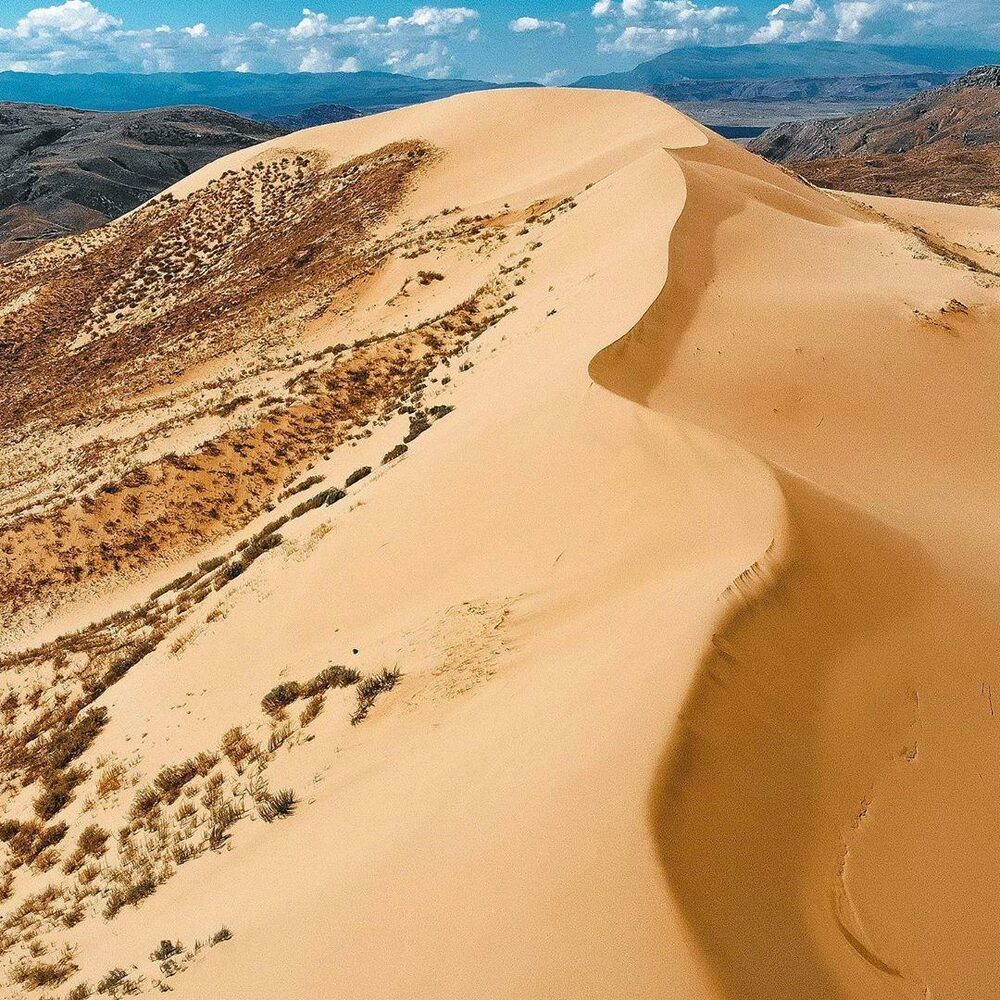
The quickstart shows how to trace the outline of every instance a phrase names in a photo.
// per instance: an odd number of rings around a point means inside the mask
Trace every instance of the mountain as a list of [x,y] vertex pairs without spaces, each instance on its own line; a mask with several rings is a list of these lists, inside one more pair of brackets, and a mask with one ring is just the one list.
[[982,64],[1000,60],[1000,49],[959,49],[940,47],[874,45],[836,42],[805,42],[788,44],[762,44],[725,47],[694,46],[672,49],[628,71],[581,78],[573,86],[644,91],[651,87],[690,81],[720,81],[789,78],[801,79],[864,76],[909,76],[932,73],[959,74]]
[[786,165],[821,186],[864,193],[976,204],[1000,204],[1000,66],[986,66],[975,70],[956,81],[914,97],[892,107],[840,120],[791,123],[771,129],[750,144],[751,149],[768,159]]
[[290,115],[277,115],[265,120],[269,120],[273,124],[289,132],[293,132],[306,128],[349,120],[362,116],[364,112],[344,105],[334,104],[320,104],[308,108],[296,114]]
[[213,108],[183,107],[133,113],[103,113],[36,105],[2,103],[0,113],[0,260],[7,259],[54,237],[83,232],[131,210],[185,176],[221,156],[282,134],[284,130],[273,124],[254,122]]
[[861,76],[707,80],[690,80],[648,85],[643,91],[669,103],[720,102],[750,102],[762,104],[798,102],[832,102],[885,104],[904,99],[916,93],[942,85],[954,79],[955,74],[926,72],[906,75],[867,75]]
[[220,72],[129,74],[107,73],[83,74],[41,74],[0,72],[0,100],[28,102],[117,111],[195,104],[219,108],[237,114],[254,118],[293,115],[320,104],[341,104],[367,112],[418,103],[466,92],[494,89],[496,85],[474,80],[441,80],[417,78],[398,74],[365,71],[356,73],[321,73],[265,74]]
[[1000,411],[1000,215],[991,209],[887,202],[876,212],[820,191],[643,94],[544,88],[482,92],[295,133],[219,159],[108,226],[40,248],[0,267],[0,990],[5,1000],[175,995],[171,1000],[522,1000],[992,998],[1000,981],[998,691]]

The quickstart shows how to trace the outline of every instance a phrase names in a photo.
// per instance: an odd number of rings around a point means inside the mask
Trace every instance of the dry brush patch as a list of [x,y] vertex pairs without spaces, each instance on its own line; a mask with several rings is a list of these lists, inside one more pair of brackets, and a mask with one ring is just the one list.
[[[0,350],[11,359],[11,376],[0,389],[0,444],[9,442],[8,483],[0,487],[0,618],[7,620],[116,574],[138,573],[232,535],[280,501],[295,505],[228,552],[203,561],[137,605],[42,646],[0,657],[0,806],[27,796],[28,815],[0,822],[0,955],[39,989],[70,982],[73,953],[59,951],[68,930],[87,918],[114,919],[124,907],[137,906],[189,861],[230,845],[241,821],[273,823],[293,814],[299,805],[292,789],[269,787],[266,770],[275,756],[309,738],[333,688],[356,687],[351,723],[357,726],[400,676],[394,669],[366,677],[332,664],[305,681],[284,681],[263,697],[264,737],[237,725],[222,735],[218,746],[144,775],[139,760],[94,759],[109,718],[100,698],[166,642],[181,655],[191,634],[176,631],[199,605],[281,545],[284,524],[342,500],[372,469],[363,465],[344,485],[307,492],[322,481],[308,472],[315,460],[399,412],[409,417],[409,444],[451,409],[424,402],[431,374],[507,315],[531,258],[521,249],[483,268],[488,277],[468,298],[425,321],[310,351],[291,350],[308,325],[349,306],[351,293],[389,259],[428,257],[455,243],[487,257],[573,207],[563,198],[488,216],[446,211],[378,236],[432,150],[410,142],[334,167],[308,155],[280,155],[228,176],[181,203],[162,198],[122,223],[22,258],[0,274],[0,291],[21,306],[0,313]],[[211,430],[179,453],[156,454],[154,446],[198,422],[210,421]],[[239,356],[239,374],[215,373],[185,384],[186,374],[210,361]],[[49,444],[76,433],[85,445],[62,466]],[[449,281],[432,260],[412,278],[413,290]],[[129,991],[137,982],[128,970],[104,983],[110,996]],[[157,380],[178,382],[167,399],[146,394]],[[103,433],[115,422],[141,425],[133,435]],[[408,452],[401,441],[388,461]]]

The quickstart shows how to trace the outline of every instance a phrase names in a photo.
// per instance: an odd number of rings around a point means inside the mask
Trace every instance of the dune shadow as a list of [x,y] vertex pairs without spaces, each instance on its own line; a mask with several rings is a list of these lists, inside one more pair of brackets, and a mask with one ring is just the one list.
[[907,667],[912,651],[900,639],[924,602],[933,570],[915,542],[792,477],[780,475],[794,531],[791,557],[772,588],[736,608],[715,635],[661,763],[651,797],[651,819],[660,860],[672,892],[726,996],[736,1000],[801,1000],[855,996],[843,990],[845,954],[849,981],[868,981],[868,995],[883,995],[888,980],[898,975],[885,957],[844,952],[853,946],[836,913],[836,868],[841,831],[856,804],[866,747],[847,747],[842,760],[831,740],[851,741],[850,722],[853,695],[882,687],[906,697]]

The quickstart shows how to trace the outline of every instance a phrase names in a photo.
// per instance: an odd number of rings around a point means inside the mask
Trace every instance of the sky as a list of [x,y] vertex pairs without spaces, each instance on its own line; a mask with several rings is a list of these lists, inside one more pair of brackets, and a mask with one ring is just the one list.
[[234,70],[244,72],[306,72],[380,70],[426,77],[465,77],[501,82],[532,80],[550,84],[569,83],[583,75],[627,69],[667,49],[693,44],[781,43],[817,39],[986,46],[1000,43],[1000,0],[717,0],[464,0],[469,6],[412,5],[399,0],[310,0],[316,6],[303,8],[300,0],[68,0],[45,7],[12,0],[0,0],[0,70],[47,72]]

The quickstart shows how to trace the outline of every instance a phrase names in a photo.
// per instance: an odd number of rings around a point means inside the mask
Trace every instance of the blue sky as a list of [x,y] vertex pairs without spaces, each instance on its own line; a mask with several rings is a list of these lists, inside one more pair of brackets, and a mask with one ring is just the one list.
[[137,71],[223,69],[267,72],[378,69],[424,76],[466,76],[498,81],[533,80],[549,83],[569,82],[585,74],[629,68],[659,52],[685,44],[780,43],[813,39],[979,45],[1000,44],[1000,0],[605,0],[458,0],[458,6],[406,3],[401,0],[353,0],[346,2],[271,0],[167,0],[156,4],[121,0],[66,0],[52,5],[0,0],[0,70],[55,72],[110,70]]

